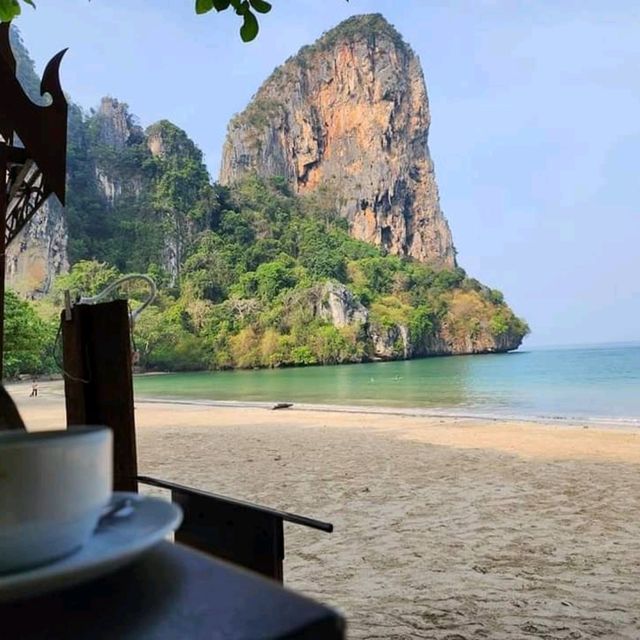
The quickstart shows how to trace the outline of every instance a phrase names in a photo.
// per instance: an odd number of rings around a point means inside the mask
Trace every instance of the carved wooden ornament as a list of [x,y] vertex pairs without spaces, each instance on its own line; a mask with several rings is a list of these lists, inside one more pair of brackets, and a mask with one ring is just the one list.
[[6,169],[5,186],[8,197],[5,215],[5,247],[9,244],[53,192],[64,205],[65,195],[67,124],[68,105],[59,81],[59,68],[65,49],[52,58],[45,68],[40,87],[42,96],[48,96],[48,105],[39,105],[32,102],[18,81],[16,74],[16,61],[10,46],[9,23],[2,23],[0,27],[0,150],[5,157]]

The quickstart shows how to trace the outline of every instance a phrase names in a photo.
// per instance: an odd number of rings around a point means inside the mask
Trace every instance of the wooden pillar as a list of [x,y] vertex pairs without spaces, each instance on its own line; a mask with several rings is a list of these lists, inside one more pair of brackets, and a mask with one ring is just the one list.
[[8,203],[7,184],[7,152],[6,145],[0,141],[0,384],[3,378],[4,346],[4,325],[5,303],[6,250],[6,219]]
[[66,319],[67,311],[62,311],[63,335],[63,352],[67,424],[69,428],[79,425],[106,425],[114,431],[114,491],[137,491],[137,463],[131,359],[131,342],[128,304],[124,299],[110,302],[92,305],[75,305],[71,311],[71,319]]

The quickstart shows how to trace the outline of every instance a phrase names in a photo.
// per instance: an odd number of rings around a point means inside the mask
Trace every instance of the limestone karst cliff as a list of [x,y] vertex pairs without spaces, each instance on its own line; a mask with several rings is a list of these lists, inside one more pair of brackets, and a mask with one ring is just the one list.
[[[50,202],[12,245],[9,260],[9,285],[28,297],[59,302],[61,286],[85,294],[89,273],[113,279],[119,271],[151,273],[160,285],[160,297],[137,326],[141,366],[152,370],[307,365],[452,354],[502,352],[518,348],[529,328],[508,306],[500,293],[467,276],[456,262],[450,231],[440,208],[433,167],[428,150],[429,108],[420,63],[395,30],[380,15],[352,17],[277,69],[247,108],[229,124],[220,178],[221,184],[212,183],[200,150],[185,132],[165,119],[144,129],[125,103],[109,96],[89,112],[70,102],[66,210]],[[24,49],[23,82],[37,87],[37,78]],[[52,289],[52,282],[71,266],[73,272]]]
[[253,171],[262,176],[284,176],[296,193],[306,193],[321,187],[334,193],[341,215],[348,219],[353,237],[382,247],[392,254],[409,256],[441,267],[455,267],[455,252],[449,227],[440,207],[434,168],[428,149],[430,114],[425,82],[419,60],[395,29],[378,14],[350,18],[289,59],[266,80],[246,109],[231,121],[223,151],[219,182],[230,185],[245,173]]
[[[196,229],[191,219],[210,188],[209,177],[200,151],[182,130],[167,121],[158,122],[144,130],[130,112],[127,103],[105,96],[95,110],[86,112],[73,102],[69,104],[67,169],[67,205],[64,211],[53,196],[26,226],[7,251],[7,280],[10,287],[29,298],[39,298],[48,293],[56,276],[65,273],[71,264],[83,259],[94,259],[114,263],[122,270],[147,270],[151,264],[165,272],[172,283],[177,281],[187,245]],[[15,28],[11,33],[19,80],[33,101],[39,101],[39,80],[32,61]],[[188,193],[181,192],[178,184],[185,174],[193,178]]]

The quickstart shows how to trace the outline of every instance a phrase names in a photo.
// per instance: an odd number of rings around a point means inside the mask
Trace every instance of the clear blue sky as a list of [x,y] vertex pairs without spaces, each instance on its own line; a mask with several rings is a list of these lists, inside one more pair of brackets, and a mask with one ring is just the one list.
[[531,2],[511,0],[274,0],[274,11],[262,19],[262,32],[253,44],[241,44],[233,14],[195,16],[192,0],[36,0],[38,10],[26,9],[18,24],[39,69],[58,48],[70,47],[62,69],[64,87],[77,103],[88,109],[108,94],[127,102],[144,126],[164,117],[184,128],[204,151],[212,174],[216,176],[227,120],[244,105],[274,67],[342,19],[354,13],[383,12],[421,57],[430,96],[432,117],[431,146],[444,209],[452,228],[462,267],[488,285],[502,289],[516,312],[528,319],[533,331],[527,345],[640,340],[640,4],[635,1],[568,0]]

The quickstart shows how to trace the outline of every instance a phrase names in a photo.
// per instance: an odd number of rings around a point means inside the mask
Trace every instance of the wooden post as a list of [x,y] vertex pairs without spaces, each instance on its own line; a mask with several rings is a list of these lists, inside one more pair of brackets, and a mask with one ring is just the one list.
[[72,309],[71,320],[65,320],[66,312],[62,312],[63,334],[63,352],[67,424],[69,428],[79,425],[106,425],[114,431],[114,491],[137,491],[137,461],[134,414],[129,313],[127,301],[118,300],[110,302],[92,305],[77,305]]
[[4,346],[4,325],[5,303],[5,286],[6,264],[6,217],[8,204],[7,187],[7,152],[5,143],[0,141],[0,384],[3,378]]

